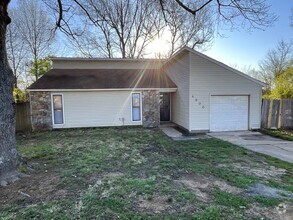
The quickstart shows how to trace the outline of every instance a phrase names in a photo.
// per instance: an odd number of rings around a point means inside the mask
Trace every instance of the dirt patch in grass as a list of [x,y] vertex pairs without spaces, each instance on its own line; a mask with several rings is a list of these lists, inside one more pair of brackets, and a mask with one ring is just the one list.
[[263,178],[269,179],[274,178],[279,178],[285,174],[286,172],[286,170],[281,168],[277,168],[273,166],[269,166],[265,168],[253,168],[245,166],[241,165],[243,164],[236,164],[238,163],[232,165],[235,167],[235,168],[248,174]]
[[270,179],[278,179],[282,177],[282,176],[286,174],[286,170],[281,168],[277,168],[273,166],[255,167],[246,166],[245,164],[235,163],[231,163],[233,164],[220,164],[216,167],[228,167],[234,169],[234,170],[243,172],[246,174],[256,176],[261,178]]
[[151,198],[149,198],[145,196],[141,196],[138,198],[138,202],[137,207],[138,211],[150,213],[154,213],[159,214],[157,213],[162,213],[166,212],[171,213],[175,211],[172,207],[171,202],[167,196],[164,196],[156,195]]
[[110,172],[102,175],[104,179],[105,178],[113,178],[120,177],[124,176],[124,174],[120,172]]
[[204,202],[210,202],[213,200],[207,192],[207,189],[210,184],[201,177],[194,175],[187,175],[182,177],[178,180],[176,180],[174,181],[188,188],[195,194],[196,198]]
[[287,220],[291,220],[293,215],[293,205],[287,204],[281,204],[278,206],[273,208],[261,207],[257,206],[256,204],[252,204],[250,208],[245,211],[245,215],[246,214],[249,216],[251,216],[259,218],[272,219]]
[[259,183],[257,183],[247,189],[247,193],[253,196],[263,196],[273,198],[289,198],[293,199],[293,193],[280,189],[279,189],[272,187]]
[[250,208],[245,211],[245,212],[248,216],[252,216],[256,217],[260,219],[262,218],[271,219],[271,218],[275,219],[276,215],[272,209],[260,207],[255,204],[252,204]]
[[89,180],[90,185],[93,186],[98,185],[102,183],[102,181],[111,181],[116,178],[123,177],[124,175],[124,173],[120,172],[106,172],[108,173],[104,173],[99,175],[100,174],[95,174],[90,177]]
[[190,189],[195,194],[198,199],[204,202],[211,202],[212,198],[210,194],[211,189],[216,188],[218,188],[223,191],[235,194],[238,194],[242,192],[242,190],[236,187],[230,185],[223,181],[211,176],[190,175],[186,175],[175,181],[176,182]]
[[218,188],[223,191],[230,193],[237,194],[241,193],[242,191],[241,189],[230,185],[223,181],[217,180],[213,180],[215,181],[211,182],[211,185]]
[[276,208],[276,210],[278,214],[279,219],[284,220],[291,220],[293,216],[293,206],[292,204],[288,204],[284,203],[283,204],[279,204]]
[[24,205],[24,206],[35,203],[40,202],[44,202],[57,199],[64,198],[70,196],[70,193],[66,190],[62,189],[58,189],[58,185],[60,182],[60,177],[53,171],[48,171],[46,172],[34,173],[27,177],[21,179],[21,180],[14,183],[6,187],[1,188],[0,193],[0,207],[9,204],[17,204],[21,206]]

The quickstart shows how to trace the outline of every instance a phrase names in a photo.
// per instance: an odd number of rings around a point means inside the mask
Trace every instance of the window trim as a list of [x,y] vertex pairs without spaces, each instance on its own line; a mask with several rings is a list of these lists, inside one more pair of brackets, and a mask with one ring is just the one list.
[[[51,107],[52,121],[53,127],[56,127],[65,125],[65,121],[64,106],[64,98],[62,93],[51,93]],[[62,111],[63,123],[61,124],[55,124],[54,115],[54,101],[53,96],[59,96],[59,95],[61,96],[62,106]]]
[[[142,122],[142,93],[140,92],[131,92],[130,102],[131,110],[131,121],[134,122]],[[140,120],[133,120],[133,94],[139,94],[139,99],[140,107],[139,105],[140,109]]]

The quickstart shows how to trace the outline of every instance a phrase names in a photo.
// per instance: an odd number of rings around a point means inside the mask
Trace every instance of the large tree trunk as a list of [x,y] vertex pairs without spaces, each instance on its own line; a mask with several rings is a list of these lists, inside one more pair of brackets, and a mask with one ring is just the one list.
[[7,57],[6,46],[6,30],[7,26],[10,22],[10,19],[7,13],[7,6],[10,1],[0,0],[0,185],[5,185],[18,179],[17,167],[18,163],[18,154],[16,149],[15,140],[15,110],[13,100],[14,75],[8,63]]

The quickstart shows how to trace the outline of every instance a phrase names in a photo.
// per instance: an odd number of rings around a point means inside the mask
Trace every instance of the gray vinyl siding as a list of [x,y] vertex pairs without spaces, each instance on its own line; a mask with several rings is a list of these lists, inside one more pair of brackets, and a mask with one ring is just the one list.
[[179,57],[175,60],[168,64],[166,68],[166,72],[171,79],[177,86],[177,92],[171,94],[171,120],[175,123],[189,130],[189,83],[190,79],[189,72],[189,52]]
[[260,119],[261,97],[261,86],[252,81],[229,70],[211,61],[192,53],[190,55],[190,94],[189,98],[190,104],[190,131],[206,130],[210,130],[210,95],[249,95],[249,129],[255,129],[260,128]]

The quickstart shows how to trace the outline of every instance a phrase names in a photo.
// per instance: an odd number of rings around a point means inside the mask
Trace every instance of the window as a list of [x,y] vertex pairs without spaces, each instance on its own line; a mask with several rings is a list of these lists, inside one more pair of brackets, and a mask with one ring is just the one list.
[[53,98],[53,116],[54,124],[62,124],[64,123],[63,114],[62,96],[63,95],[54,95],[52,96]]
[[140,97],[140,93],[133,93],[132,96],[132,121],[140,121],[141,119],[141,110]]

